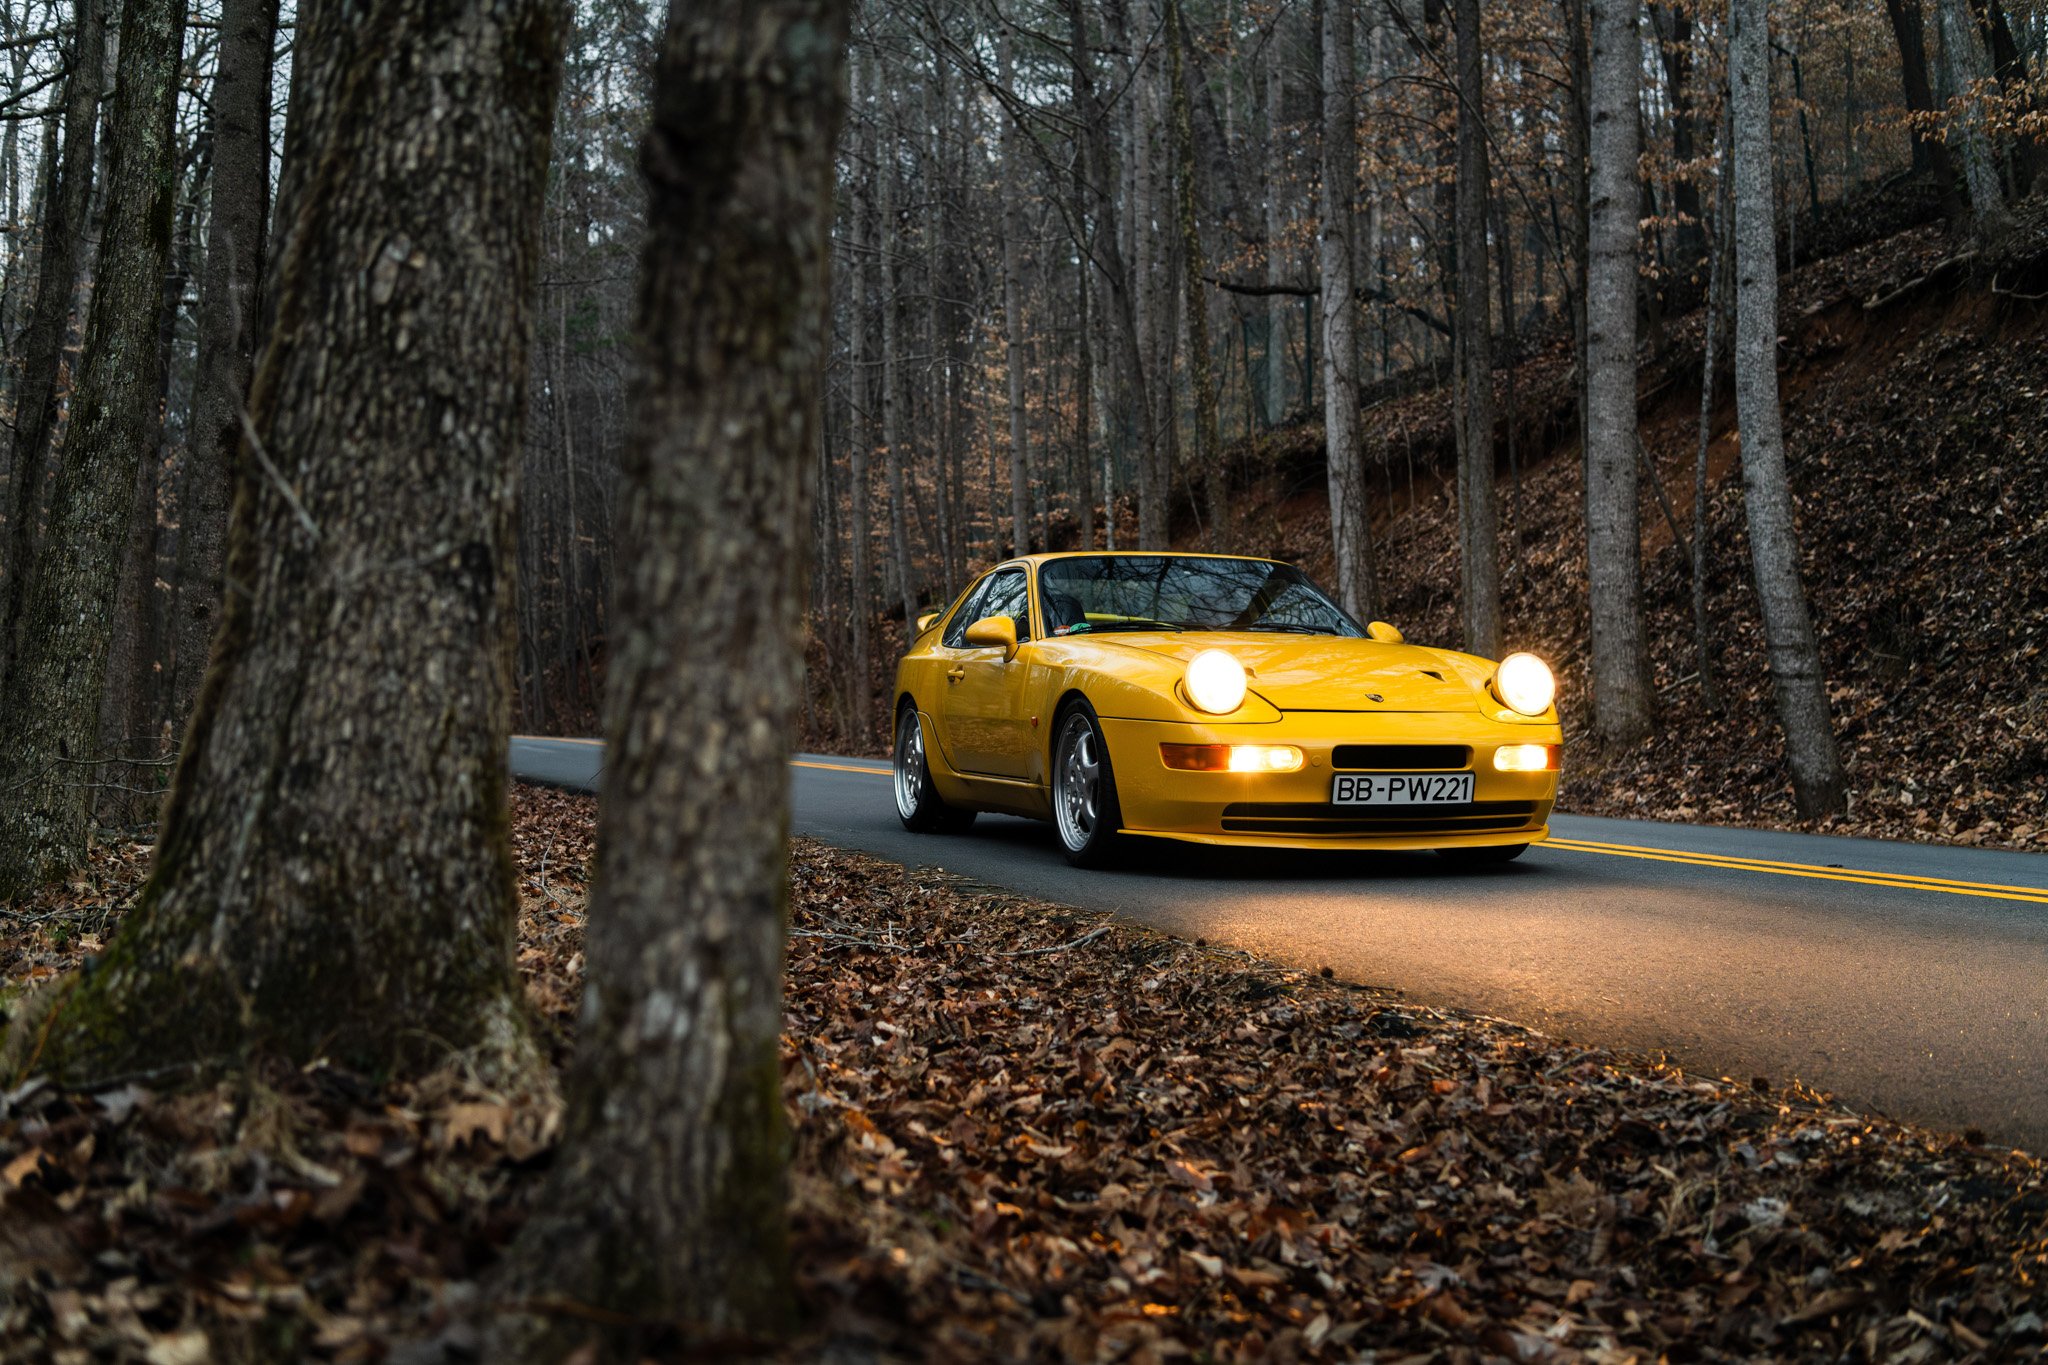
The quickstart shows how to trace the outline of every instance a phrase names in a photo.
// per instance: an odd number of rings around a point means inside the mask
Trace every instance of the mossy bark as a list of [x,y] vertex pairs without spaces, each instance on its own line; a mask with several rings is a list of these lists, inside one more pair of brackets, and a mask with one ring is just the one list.
[[26,1058],[30,1067],[77,1077],[240,1055],[252,1047],[379,1070],[406,1068],[452,1048],[483,1046],[516,1063],[527,1056],[513,955],[516,908],[506,801],[513,596],[513,525],[538,227],[564,26],[559,0],[378,0],[360,7],[323,6],[320,78],[295,107],[301,153],[318,159],[298,177],[276,305],[240,442],[222,628],[185,739],[150,883],[100,965],[59,1003]]
[[[132,0],[124,7],[109,137],[109,194],[81,361],[50,504],[48,526],[22,576],[13,653],[0,694],[0,902],[69,871],[84,862],[99,757],[99,725],[120,566],[128,539],[139,461],[155,456],[159,418],[159,321],[174,206],[175,105],[184,26],[182,0]],[[17,472],[34,478],[40,471],[40,445],[26,461],[17,455]],[[90,14],[79,47],[89,48]],[[44,282],[69,291],[69,278]]]
[[611,1321],[605,1352],[631,1360],[645,1333],[762,1334],[788,1329],[793,1305],[786,1251],[786,1142],[778,1058],[786,903],[787,767],[798,689],[810,461],[814,459],[833,149],[843,109],[846,0],[714,0],[671,8],[643,159],[652,191],[638,326],[640,364],[622,473],[621,573],[607,701],[607,754],[586,988],[562,1151],[541,1204],[510,1253],[496,1290],[507,1307],[491,1357],[557,1361],[573,1341]]

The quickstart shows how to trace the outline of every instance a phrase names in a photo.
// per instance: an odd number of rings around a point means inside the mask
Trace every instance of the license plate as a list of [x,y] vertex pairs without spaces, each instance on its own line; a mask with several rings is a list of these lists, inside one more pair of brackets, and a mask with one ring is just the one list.
[[1469,772],[1436,774],[1347,773],[1335,775],[1331,799],[1333,804],[1394,805],[1462,804],[1472,802],[1474,776]]

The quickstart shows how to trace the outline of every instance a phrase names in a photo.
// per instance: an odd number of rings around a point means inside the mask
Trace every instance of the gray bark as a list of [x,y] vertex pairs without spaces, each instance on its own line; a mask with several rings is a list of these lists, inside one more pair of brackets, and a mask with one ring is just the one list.
[[898,296],[898,259],[902,241],[901,223],[896,204],[898,129],[893,119],[889,131],[880,135],[877,254],[879,258],[882,360],[881,427],[889,505],[889,527],[894,579],[902,606],[907,640],[917,613],[917,587],[908,531],[909,501],[905,470],[907,449],[904,429],[901,360],[901,301]]
[[1831,726],[1819,654],[1801,574],[1795,511],[1787,473],[1777,376],[1777,280],[1770,127],[1770,83],[1765,0],[1732,0],[1730,11],[1730,67],[1733,144],[1736,297],[1735,382],[1749,539],[1775,698],[1799,812],[1808,819],[1844,810],[1846,781]]
[[1964,180],[1973,215],[1981,228],[1994,232],[2003,226],[2006,216],[2003,190],[1980,102],[1970,94],[1973,83],[1992,81],[1992,71],[1977,26],[1961,0],[1936,0],[1943,61],[1950,88],[1963,98],[1960,119],[1951,125],[1951,143],[1958,145]]
[[1641,66],[1637,0],[1593,0],[1591,20],[1586,377],[1586,493],[1591,662],[1595,729],[1607,745],[1633,743],[1651,729],[1646,633],[1641,598],[1637,420],[1638,162],[1638,90]]
[[[1007,382],[1009,431],[1008,467],[1012,553],[1023,554],[1031,550],[1028,465],[1028,430],[1025,400],[1022,243],[1026,229],[1019,178],[1023,153],[1016,118],[1006,110],[1001,138],[1001,186],[1004,347]],[[1011,30],[993,0],[990,6],[997,29],[999,78],[1006,96],[1015,97]]]
[[0,901],[78,866],[84,860],[97,762],[100,714],[121,564],[129,535],[139,460],[155,458],[160,388],[159,314],[169,252],[174,192],[176,79],[182,51],[184,11],[180,0],[131,0],[124,9],[110,138],[108,202],[80,369],[50,501],[48,532],[26,574],[14,656],[0,695]]
[[76,10],[70,72],[65,88],[61,151],[46,148],[51,174],[42,224],[38,280],[25,334],[20,340],[21,371],[15,391],[8,496],[0,548],[0,677],[5,675],[23,613],[45,491],[49,442],[57,419],[56,387],[72,314],[73,296],[82,262],[85,221],[92,197],[99,104],[104,71],[106,17],[101,0],[80,0]]
[[[871,507],[868,456],[874,439],[867,351],[867,294],[869,238],[865,189],[857,180],[852,188],[849,210],[852,243],[848,382],[853,395],[849,420],[850,592],[852,671],[850,695],[854,743],[865,743],[874,732],[871,636],[874,592],[870,581]],[[855,110],[864,111],[865,64],[857,60],[852,63],[850,100]],[[859,148],[855,163],[872,160],[871,127],[857,111]]]
[[[1266,284],[1276,287],[1290,276],[1281,241],[1285,225],[1280,202],[1285,170],[1274,161],[1282,155],[1278,133],[1285,119],[1285,66],[1280,18],[1276,16],[1266,55],[1266,124],[1268,135],[1268,155],[1262,162],[1266,182],[1264,200],[1266,252]],[[1286,419],[1287,358],[1286,353],[1287,322],[1292,303],[1276,293],[1264,300],[1264,347],[1260,372],[1264,425],[1275,426]]]
[[1327,477],[1338,595],[1343,608],[1362,621],[1372,616],[1378,607],[1365,474],[1360,446],[1360,395],[1355,298],[1355,195],[1358,152],[1355,89],[1353,0],[1323,0],[1321,217],[1320,240],[1321,355],[1324,384]]
[[270,1050],[301,1063],[321,1054],[370,1071],[409,1068],[474,1045],[484,1066],[521,1080],[534,1062],[512,957],[517,904],[506,827],[516,508],[538,234],[565,20],[554,0],[390,0],[371,9],[325,9],[326,75],[298,106],[301,148],[320,148],[319,166],[300,177],[268,338],[247,406],[226,572],[232,592],[177,769],[151,879],[101,965],[60,1004],[44,1064],[64,1075],[98,1074]]
[[175,735],[182,733],[196,696],[220,613],[229,492],[258,335],[268,207],[271,68],[278,0],[223,0],[217,72],[212,98],[213,136],[211,203],[198,316],[198,355],[191,420],[179,488],[177,599],[172,647],[173,669],[169,718]]
[[1205,276],[1206,268],[1198,215],[1198,190],[1193,126],[1184,60],[1187,38],[1178,0],[1166,0],[1166,38],[1169,56],[1170,104],[1176,173],[1175,219],[1180,248],[1190,379],[1194,406],[1195,466],[1205,491],[1208,542],[1213,549],[1226,549],[1223,523],[1228,516],[1227,480],[1222,458],[1217,390],[1211,361]]
[[1487,227],[1490,184],[1483,107],[1484,82],[1479,0],[1454,0],[1458,94],[1455,224],[1457,242],[1455,372],[1463,633],[1465,651],[1489,658],[1499,655],[1501,634],[1498,509],[1495,484],[1491,325],[1487,249]]
[[[780,1079],[788,785],[785,766],[800,683],[806,468],[813,442],[834,134],[841,112],[846,13],[844,0],[710,0],[671,9],[646,147],[652,202],[641,284],[640,369],[624,472],[630,562],[619,583],[618,645],[607,695],[608,754],[586,988],[561,1155],[537,1210],[509,1255],[508,1287],[587,1307],[584,1316],[555,1315],[516,1355],[557,1362],[602,1318],[678,1322],[715,1336],[786,1331],[793,1315],[786,1245],[786,1139]],[[639,1357],[622,1331],[605,1358]],[[737,593],[750,603],[742,621],[726,609]]]

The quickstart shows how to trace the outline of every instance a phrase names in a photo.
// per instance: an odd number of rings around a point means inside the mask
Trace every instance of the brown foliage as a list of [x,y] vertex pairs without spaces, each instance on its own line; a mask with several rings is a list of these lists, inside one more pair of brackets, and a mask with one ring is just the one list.
[[[1417,1008],[1397,996],[801,841],[796,845],[784,1087],[796,1133],[796,1248],[811,1316],[787,1359],[1275,1360],[1352,1358],[1534,1361],[1871,1356],[1907,1360],[2015,1357],[2042,1348],[2048,1176],[2035,1159],[1847,1114],[1808,1094],[1775,1094],[1549,1038],[1495,1019]],[[0,1107],[0,1360],[233,1358],[434,1359],[474,1344],[475,1283],[519,1225],[549,1157],[556,1114],[485,1091],[456,1064],[420,1083],[387,1087],[328,1066],[272,1069],[181,1093],[150,1077],[85,1094],[19,1086]],[[564,1031],[574,1022],[592,802],[522,787],[515,805],[528,993]],[[138,848],[108,848],[85,879],[20,908],[0,939],[8,979],[75,962],[140,879]],[[649,1354],[672,1359],[675,1339],[649,1323]]]

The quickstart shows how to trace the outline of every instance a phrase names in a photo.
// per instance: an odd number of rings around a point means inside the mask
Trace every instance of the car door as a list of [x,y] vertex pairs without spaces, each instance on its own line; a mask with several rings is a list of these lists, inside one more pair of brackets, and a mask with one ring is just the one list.
[[979,598],[969,603],[959,627],[960,647],[948,649],[947,682],[941,704],[948,753],[957,771],[1019,779],[1028,777],[1031,751],[1024,693],[1029,670],[1024,649],[1007,661],[1000,647],[965,645],[964,627],[989,616],[1009,616],[1015,624],[1020,645],[1029,640],[1031,627],[1027,576],[1023,566],[1002,568],[990,575]]

